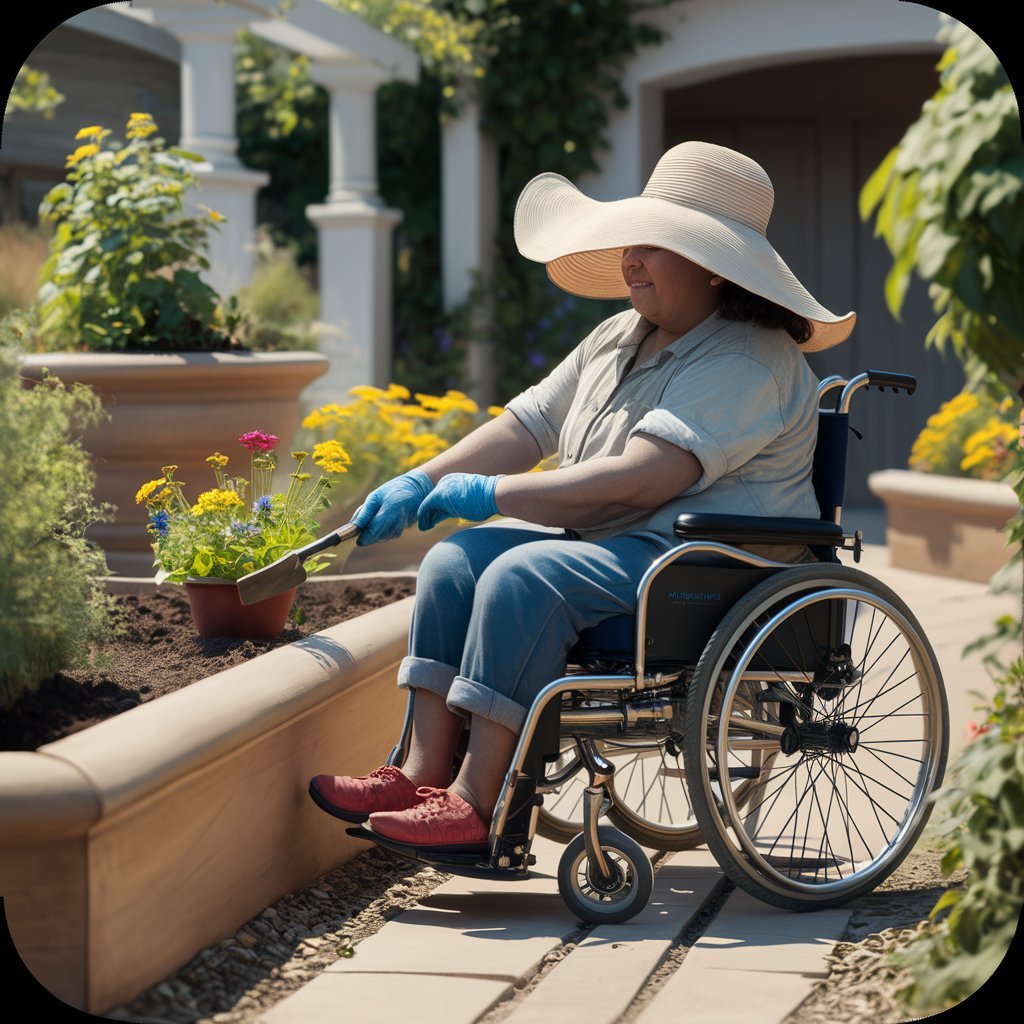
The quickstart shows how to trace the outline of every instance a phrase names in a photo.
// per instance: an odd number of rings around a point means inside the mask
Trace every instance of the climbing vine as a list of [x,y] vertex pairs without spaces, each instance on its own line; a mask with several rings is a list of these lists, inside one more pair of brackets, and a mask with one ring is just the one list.
[[[575,299],[551,285],[543,268],[520,258],[510,232],[515,198],[531,176],[551,170],[573,179],[599,168],[610,110],[628,103],[618,81],[624,62],[641,48],[659,42],[661,31],[643,21],[642,14],[682,0],[399,0],[327,0],[414,47],[423,62],[419,84],[389,83],[378,91],[378,181],[382,200],[404,212],[395,241],[395,376],[411,386],[433,391],[464,384],[464,351],[477,321],[469,307],[446,315],[442,296],[440,182],[441,118],[453,114],[461,98],[473,95],[482,109],[482,126],[498,147],[501,209],[493,280],[474,292],[469,304],[487,303],[493,311],[491,331],[502,401],[538,379],[599,320],[623,304]],[[308,79],[308,68],[266,44],[249,39],[239,55],[239,116],[242,156],[250,166],[268,169],[277,180],[261,199],[261,214],[285,234],[305,240],[300,251],[311,259],[316,236],[305,221],[304,205],[321,200],[326,190],[325,97]]]

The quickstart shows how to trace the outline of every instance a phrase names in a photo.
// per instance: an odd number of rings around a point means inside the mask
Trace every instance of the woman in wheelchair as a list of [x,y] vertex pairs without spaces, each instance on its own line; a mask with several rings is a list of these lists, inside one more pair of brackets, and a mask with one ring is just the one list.
[[[567,657],[582,631],[611,616],[635,612],[638,581],[655,558],[679,543],[672,528],[679,513],[698,511],[819,519],[810,471],[817,430],[817,382],[803,355],[840,343],[853,328],[854,313],[838,316],[821,306],[798,281],[764,236],[773,201],[772,185],[760,165],[731,149],[687,141],[663,155],[641,196],[606,202],[591,200],[560,175],[541,174],[526,185],[516,206],[515,233],[522,256],[546,264],[550,279],[573,296],[630,299],[631,307],[599,324],[544,380],[512,399],[502,413],[442,454],[373,491],[355,516],[360,546],[392,539],[416,522],[423,531],[450,517],[484,524],[435,544],[421,564],[408,655],[400,667],[399,686],[415,690],[411,742],[403,767],[385,766],[364,777],[317,775],[310,793],[321,808],[346,821],[366,822],[376,835],[413,846],[478,847],[486,842],[492,814],[528,709],[541,688],[565,673]],[[778,561],[811,561],[807,547],[793,545],[761,552]],[[468,744],[454,779],[452,762],[468,725]],[[536,473],[530,470],[557,452],[558,469]]]

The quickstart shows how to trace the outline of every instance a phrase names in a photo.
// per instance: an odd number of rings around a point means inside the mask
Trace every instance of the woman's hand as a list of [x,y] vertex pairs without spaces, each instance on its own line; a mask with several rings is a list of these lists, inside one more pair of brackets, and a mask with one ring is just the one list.
[[429,530],[445,519],[457,518],[472,522],[479,522],[500,514],[495,501],[495,488],[500,477],[461,473],[452,473],[442,477],[419,507],[418,516],[419,529],[423,531]]
[[432,480],[423,470],[415,469],[385,483],[370,493],[353,517],[352,522],[361,529],[356,545],[364,546],[396,538],[416,520],[418,508],[433,488]]

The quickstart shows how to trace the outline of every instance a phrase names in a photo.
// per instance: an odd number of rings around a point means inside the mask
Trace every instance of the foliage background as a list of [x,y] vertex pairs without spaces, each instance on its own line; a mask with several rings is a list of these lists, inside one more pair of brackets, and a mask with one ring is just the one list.
[[[682,0],[364,0],[327,0],[414,46],[424,64],[419,84],[389,83],[378,92],[378,155],[380,195],[405,215],[396,232],[394,346],[394,378],[414,389],[434,392],[465,385],[464,355],[476,321],[468,307],[445,314],[441,290],[440,209],[441,116],[450,116],[467,96],[478,100],[483,126],[498,148],[501,212],[493,281],[478,287],[469,304],[495,310],[494,342],[501,402],[544,375],[601,318],[624,307],[622,303],[576,300],[551,285],[542,266],[526,263],[515,250],[510,227],[515,199],[526,182],[540,171],[555,171],[573,179],[598,167],[610,109],[627,103],[618,81],[623,62],[641,48],[659,42],[660,32],[642,22],[643,12]],[[308,78],[308,64],[253,38],[246,38],[239,54],[238,101],[240,156],[251,167],[271,171],[271,186],[261,195],[259,216],[283,236],[297,240],[300,263],[312,259],[316,237],[303,212],[307,203],[320,201],[327,190],[326,97]]]

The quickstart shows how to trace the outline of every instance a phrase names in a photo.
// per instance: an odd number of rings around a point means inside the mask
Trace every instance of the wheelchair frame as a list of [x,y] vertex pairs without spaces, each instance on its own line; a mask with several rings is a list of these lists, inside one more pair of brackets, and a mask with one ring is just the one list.
[[[829,500],[832,521],[689,514],[677,519],[677,535],[697,534],[655,559],[638,583],[631,672],[572,672],[545,685],[530,707],[496,806],[485,848],[410,847],[378,836],[362,825],[347,832],[452,873],[523,878],[536,859],[530,852],[544,796],[582,768],[587,772],[581,832],[571,840],[559,866],[559,889],[568,906],[585,922],[626,921],[645,906],[654,882],[651,862],[635,838],[599,821],[615,804],[611,783],[616,767],[597,750],[593,737],[612,729],[625,736],[641,724],[673,722],[684,711],[685,784],[702,836],[733,881],[762,900],[788,909],[807,910],[843,903],[878,884],[908,853],[931,812],[927,796],[941,783],[948,740],[948,713],[936,659],[910,610],[876,579],[838,563],[836,549],[850,550],[859,562],[862,539],[860,531],[844,534],[840,525],[845,457],[845,429],[839,485]],[[792,878],[777,867],[776,840],[766,855],[757,830],[767,797],[748,812],[751,801],[767,789],[776,757],[797,751],[833,782],[828,814],[840,788],[837,764],[860,748],[860,721],[870,718],[864,734],[886,716],[867,712],[886,690],[866,702],[866,709],[852,724],[833,712],[868,674],[867,652],[859,668],[839,636],[829,636],[824,665],[818,654],[810,680],[802,645],[796,670],[749,670],[761,650],[785,623],[795,632],[799,610],[824,602],[825,613],[833,615],[832,601],[858,602],[881,620],[868,652],[887,621],[905,638],[927,713],[896,712],[897,717],[921,717],[922,738],[879,742],[920,744],[922,768],[895,839],[847,880],[840,865],[857,862],[853,846],[868,845],[862,836],[855,841],[846,825],[849,860],[824,836],[816,859],[826,863],[824,882],[801,880],[800,856]],[[670,665],[650,670],[647,657],[648,608],[652,585],[662,572],[691,555],[711,555],[772,574],[752,587],[727,611],[706,643],[696,666]],[[834,375],[819,383],[818,399],[841,387],[834,411],[845,419],[854,393],[868,387],[913,393],[916,381],[907,375],[869,370],[849,380]],[[831,561],[797,564],[773,561],[726,542],[804,544],[831,551]],[[577,752],[569,767],[545,778],[545,767],[562,734],[571,737]],[[386,763],[404,764],[411,736],[414,694],[410,693],[402,734]],[[562,709],[566,694],[608,700],[603,707]],[[869,797],[865,780],[842,768],[848,803],[851,783]],[[796,597],[778,608],[777,593],[790,589]],[[776,704],[778,722],[768,721],[768,706]],[[814,793],[825,832],[829,823]],[[738,751],[747,751],[736,767],[731,763]],[[920,760],[882,748],[889,756]],[[739,803],[731,781],[738,780]]]

